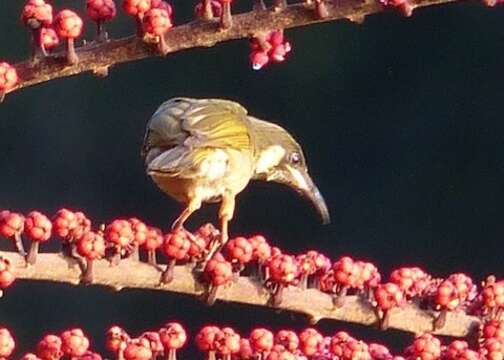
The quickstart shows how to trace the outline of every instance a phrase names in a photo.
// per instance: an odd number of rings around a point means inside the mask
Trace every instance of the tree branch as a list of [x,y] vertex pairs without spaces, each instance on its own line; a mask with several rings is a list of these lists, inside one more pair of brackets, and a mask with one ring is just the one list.
[[[368,15],[384,11],[384,7],[374,0],[335,0],[327,5],[327,17],[323,19],[318,18],[313,8],[303,4],[294,4],[281,11],[263,10],[256,10],[233,16],[233,27],[227,30],[219,30],[219,21],[195,21],[171,29],[165,36],[166,43],[168,47],[168,54],[191,48],[202,47],[211,47],[218,43],[238,39],[247,38],[255,34],[278,29],[298,27],[323,22],[332,21],[345,18],[359,23]],[[80,60],[77,65],[69,66],[66,62],[66,55],[61,52],[48,57],[34,64],[28,60],[15,65],[20,78],[18,85],[10,92],[52,80],[91,71],[97,74],[101,74],[112,65],[128,62],[159,55],[154,46],[145,43],[139,38],[133,36],[101,43],[89,43],[76,50]],[[411,0],[410,5],[414,8],[453,2],[458,0]]]
[[[171,283],[163,285],[159,283],[161,272],[148,264],[133,260],[123,260],[116,266],[111,266],[107,260],[101,260],[94,263],[94,284],[106,286],[118,290],[125,288],[143,288],[201,296],[204,292],[204,287],[195,280],[189,266],[176,266],[174,270],[174,278]],[[378,324],[378,318],[370,303],[357,296],[346,296],[341,299],[341,307],[334,309],[332,297],[315,289],[304,290],[291,286],[284,290],[283,299],[278,308],[307,315],[311,323],[315,323],[322,319],[330,319],[367,325]],[[400,308],[393,309],[390,314],[389,327],[417,334],[428,332],[440,335],[459,337],[466,337],[479,327],[481,320],[477,317],[468,315],[461,311],[448,313],[444,327],[433,331],[433,320],[437,314],[436,312],[423,310],[412,304],[408,304]],[[24,258],[15,252],[0,251],[0,256],[9,259],[14,266],[16,277],[21,279],[40,280],[67,283],[76,285],[80,283],[81,272],[76,262],[59,254],[39,254],[35,265],[26,267]],[[238,277],[233,283],[218,289],[217,300],[261,306],[268,306],[270,295],[259,282],[247,277]]]

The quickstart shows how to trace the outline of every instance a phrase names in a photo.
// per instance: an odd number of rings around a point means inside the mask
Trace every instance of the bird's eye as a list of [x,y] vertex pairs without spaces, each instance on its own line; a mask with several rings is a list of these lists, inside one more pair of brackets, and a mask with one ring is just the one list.
[[299,153],[295,152],[294,152],[290,154],[289,160],[291,164],[296,165],[300,164],[301,160],[301,157]]

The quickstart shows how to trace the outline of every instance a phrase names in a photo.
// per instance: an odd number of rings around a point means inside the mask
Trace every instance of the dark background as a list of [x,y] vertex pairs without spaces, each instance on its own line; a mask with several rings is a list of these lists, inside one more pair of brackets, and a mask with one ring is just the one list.
[[[334,258],[347,254],[375,262],[385,275],[396,266],[418,265],[441,277],[460,270],[480,280],[490,273],[502,274],[504,195],[503,87],[504,79],[504,7],[489,9],[475,2],[420,9],[409,20],[392,11],[369,17],[362,26],[342,21],[287,31],[294,48],[287,62],[255,73],[248,64],[248,41],[238,41],[219,45],[210,49],[195,49],[169,56],[116,66],[105,80],[86,75],[51,82],[11,94],[0,108],[0,207],[26,212],[35,208],[52,215],[61,206],[84,210],[97,223],[132,214],[166,230],[181,207],[161,193],[145,174],[139,152],[146,121],[160,103],[171,96],[224,97],[238,100],[256,116],[275,121],[289,129],[303,146],[313,175],[329,205],[333,221],[329,226],[321,226],[311,206],[288,189],[274,184],[253,183],[240,196],[231,234],[264,233],[272,243],[293,253],[315,248]],[[70,286],[18,281],[0,302],[0,324],[13,330],[24,351],[31,349],[44,333],[78,325],[88,332],[96,349],[103,349],[103,333],[110,324],[118,323],[134,334],[160,326],[166,320],[181,319],[192,334],[202,325],[213,320],[247,332],[255,326],[304,328],[307,324],[301,316],[227,304],[207,308],[192,298],[151,291],[123,290],[117,294],[99,287],[79,288]],[[13,62],[27,56],[28,35],[18,22],[22,1],[0,1],[0,58]],[[391,332],[385,334],[359,326],[323,321],[318,326],[329,335],[337,329],[348,329],[367,340],[383,339],[399,349],[410,339],[409,335]],[[110,30],[114,37],[133,33],[132,21],[122,15]],[[175,1],[176,23],[188,21],[192,9],[187,1]],[[190,228],[215,217],[215,207],[208,206],[192,218]],[[60,1],[74,8],[82,8],[83,1]],[[245,1],[238,2],[245,8],[250,5]],[[88,35],[94,30],[88,22]]]

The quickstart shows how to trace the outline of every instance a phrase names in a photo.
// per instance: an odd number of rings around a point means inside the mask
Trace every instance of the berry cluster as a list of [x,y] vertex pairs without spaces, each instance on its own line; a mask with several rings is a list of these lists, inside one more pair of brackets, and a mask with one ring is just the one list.
[[[444,279],[434,278],[417,267],[405,267],[394,270],[387,281],[382,281],[382,277],[376,266],[371,263],[343,256],[331,262],[329,258],[313,250],[296,256],[284,253],[279,249],[268,244],[267,240],[261,235],[249,237],[240,236],[229,240],[223,250],[208,261],[204,260],[209,251],[220,238],[219,231],[211,224],[205,224],[193,233],[183,230],[164,233],[159,229],[148,225],[136,218],[117,219],[94,230],[91,222],[82,212],[60,209],[51,219],[37,210],[25,215],[6,210],[0,212],[0,234],[11,240],[19,253],[26,257],[27,264],[35,264],[39,245],[47,241],[54,235],[60,238],[64,254],[77,260],[82,266],[82,283],[93,283],[93,261],[105,258],[113,265],[126,258],[140,260],[140,251],[145,251],[148,263],[162,270],[160,281],[164,285],[174,280],[176,264],[202,267],[198,279],[207,285],[206,300],[210,304],[215,301],[218,289],[229,284],[240,275],[249,276],[261,282],[271,294],[270,305],[277,306],[281,304],[284,291],[287,287],[314,288],[331,295],[335,307],[341,306],[347,295],[356,295],[374,305],[382,326],[386,329],[390,312],[408,302],[412,302],[423,309],[438,311],[438,315],[433,321],[434,328],[443,328],[447,313],[454,311],[462,311],[488,319],[499,319],[504,311],[504,280],[499,281],[493,276],[489,276],[480,290],[471,278],[462,273],[455,273]],[[15,270],[7,260],[0,258],[0,289],[4,289],[14,281]],[[22,235],[32,242],[27,255],[24,251]],[[157,265],[159,253],[166,264],[163,268]]]
[[275,30],[277,31],[272,31],[265,34],[257,35],[251,39],[250,45],[251,47],[250,61],[254,70],[259,70],[271,62],[276,63],[284,62],[286,56],[291,50],[291,46],[289,42],[285,40],[283,30]]
[[28,0],[22,10],[21,16],[21,20],[32,33],[34,48],[33,57],[33,61],[37,61],[39,55],[47,56],[48,52],[56,47],[59,43],[59,38],[64,38],[67,42],[67,60],[70,65],[76,64],[79,61],[75,51],[74,40],[81,35],[83,27],[83,21],[74,11],[67,9],[62,10],[53,17],[53,7],[44,0]]
[[[252,360],[256,359],[273,360],[416,360],[495,360],[504,358],[504,340],[502,333],[504,322],[494,320],[484,324],[480,330],[477,347],[472,349],[466,341],[455,340],[445,345],[440,339],[427,333],[418,336],[406,347],[401,355],[395,355],[384,345],[376,343],[367,343],[350,335],[344,331],[337,331],[331,336],[327,336],[312,328],[307,328],[299,332],[288,329],[282,329],[275,332],[261,327],[253,329],[246,338],[230,327],[205,326],[196,333],[193,340],[197,348],[206,355],[206,359],[217,360]],[[105,336],[105,347],[116,359],[133,360],[151,360],[162,356],[169,360],[176,360],[177,354],[188,342],[188,336],[183,326],[177,322],[168,322],[156,331],[147,331],[136,337],[131,337],[125,330],[118,326],[113,326],[108,329]],[[60,335],[52,334],[45,335],[37,344],[34,352],[24,354],[20,359],[27,360],[57,360],[63,357],[79,360],[102,360],[101,355],[90,350],[90,341],[81,329],[75,328],[63,331]],[[0,358],[7,360],[13,355],[16,346],[15,341],[9,330],[0,326]]]

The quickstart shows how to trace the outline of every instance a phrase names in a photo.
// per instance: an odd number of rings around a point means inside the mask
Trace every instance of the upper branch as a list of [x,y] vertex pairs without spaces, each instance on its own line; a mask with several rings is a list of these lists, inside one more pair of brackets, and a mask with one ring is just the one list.
[[[247,38],[260,33],[279,29],[296,27],[341,19],[347,19],[358,22],[362,21],[365,16],[383,11],[384,7],[374,0],[338,0],[327,4],[327,15],[322,19],[318,17],[312,6],[304,4],[294,4],[280,11],[268,10],[255,10],[233,16],[233,26],[226,30],[221,30],[218,21],[194,21],[174,28],[165,35],[167,53],[172,53],[187,49],[198,47],[211,47],[218,43],[238,39]],[[159,55],[155,47],[145,43],[139,38],[134,36],[123,38],[100,43],[94,42],[86,44],[77,49],[79,63],[71,66],[67,63],[65,54],[61,52],[45,58],[35,63],[29,60],[14,65],[20,77],[18,85],[14,88],[10,92],[52,80],[91,71],[97,74],[103,74],[106,69],[113,65]],[[413,0],[409,2],[412,8],[421,7],[452,2],[457,0]]]
[[[148,264],[133,260],[122,260],[117,266],[111,266],[107,260],[99,260],[94,265],[95,274],[93,283],[110,287],[119,290],[126,287],[152,289],[201,296],[204,292],[203,286],[195,280],[190,268],[186,266],[175,266],[173,280],[168,284],[160,284],[160,270]],[[304,290],[289,285],[284,291],[283,299],[277,308],[307,315],[313,324],[322,319],[331,319],[368,325],[377,324],[379,320],[371,303],[358,296],[345,296],[340,299],[339,306],[335,307],[331,296],[313,288]],[[391,310],[388,327],[419,334],[429,332],[440,335],[459,337],[467,336],[480,326],[481,320],[477,317],[468,315],[461,311],[448,312],[444,327],[433,330],[433,320],[436,316],[436,312],[423,310],[412,304],[405,305]],[[69,283],[77,285],[81,280],[81,272],[77,263],[73,260],[58,254],[39,254],[35,265],[26,266],[25,259],[17,253],[0,251],[0,257],[9,259],[14,267],[16,277],[24,279],[41,280]],[[262,306],[269,306],[270,294],[259,282],[248,277],[239,276],[234,282],[219,289],[216,298],[225,301]]]

